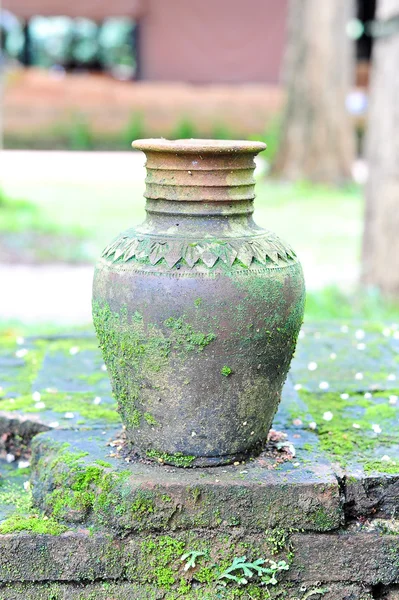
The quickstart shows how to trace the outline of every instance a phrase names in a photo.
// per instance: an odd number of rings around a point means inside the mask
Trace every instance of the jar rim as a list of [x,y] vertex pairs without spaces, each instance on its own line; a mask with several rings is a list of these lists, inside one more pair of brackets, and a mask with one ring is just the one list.
[[132,147],[137,150],[156,152],[163,152],[179,154],[192,154],[205,153],[214,154],[249,153],[256,154],[266,149],[266,144],[258,141],[238,140],[229,140],[199,139],[195,138],[187,139],[170,140],[163,138],[150,138],[148,139],[139,139],[132,142]]

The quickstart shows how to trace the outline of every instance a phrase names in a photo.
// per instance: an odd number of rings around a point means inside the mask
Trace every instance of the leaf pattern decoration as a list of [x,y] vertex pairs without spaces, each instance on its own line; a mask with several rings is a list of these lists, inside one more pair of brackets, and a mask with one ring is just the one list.
[[297,261],[296,255],[292,248],[283,242],[275,235],[270,232],[250,238],[239,238],[219,240],[205,239],[194,241],[150,235],[139,235],[131,230],[119,236],[105,248],[102,254],[103,258],[111,262],[128,262],[132,260],[140,261],[147,260],[151,265],[155,265],[164,260],[170,269],[182,260],[190,268],[200,264],[210,269],[219,262],[223,263],[230,267],[237,263],[249,267],[254,261],[258,263],[272,267],[283,266]]

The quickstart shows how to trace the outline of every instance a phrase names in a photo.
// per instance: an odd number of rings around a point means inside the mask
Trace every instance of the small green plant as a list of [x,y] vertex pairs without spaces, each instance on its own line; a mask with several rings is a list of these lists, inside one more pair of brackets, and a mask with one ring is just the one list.
[[261,579],[262,585],[276,585],[278,582],[276,576],[279,572],[289,570],[289,565],[283,560],[277,562],[272,560],[269,560],[270,567],[264,569],[264,574]]
[[222,123],[218,123],[214,125],[212,132],[212,137],[213,139],[222,140],[226,140],[233,139],[237,137],[227,126]]
[[205,556],[206,552],[196,551],[193,550],[186,553],[182,555],[181,560],[182,561],[187,561],[184,567],[184,571],[188,571],[190,568],[194,568],[196,567],[196,563],[195,561],[201,556]]
[[[253,562],[246,562],[246,555],[241,557],[235,557],[232,564],[228,567],[220,574],[218,579],[221,581],[222,585],[226,586],[228,582],[227,580],[233,581],[240,585],[245,585],[249,582],[247,578],[251,578],[255,571],[260,577],[263,573],[263,569],[264,559],[258,559]],[[234,574],[235,571],[238,574]]]
[[226,377],[230,376],[232,373],[232,369],[229,367],[225,365],[226,366],[223,366],[221,370],[221,374]]
[[172,139],[188,139],[198,137],[198,131],[192,119],[185,117],[180,120],[176,125],[174,130],[172,133]]
[[289,565],[284,561],[276,562],[272,560],[268,560],[270,567],[263,567],[266,561],[261,558],[251,562],[246,562],[246,556],[234,558],[233,563],[220,574],[218,579],[222,585],[226,586],[229,581],[233,581],[239,585],[246,585],[249,579],[256,573],[261,579],[261,585],[276,585],[278,582],[276,576],[278,572],[289,569]]
[[276,115],[268,123],[264,133],[257,133],[256,135],[252,135],[248,136],[248,139],[253,140],[257,140],[265,142],[267,146],[267,148],[263,155],[269,163],[273,163],[279,149],[280,144],[281,140],[281,115]]
[[132,114],[127,124],[122,132],[122,141],[125,146],[130,146],[131,142],[137,139],[142,138],[146,136],[144,122],[144,117],[141,112],[137,112]]
[[72,120],[67,129],[66,134],[68,142],[68,146],[73,150],[88,150],[93,148],[92,133],[90,126],[87,121],[80,117],[76,117],[78,118]]
[[151,414],[146,412],[143,416],[145,420],[147,423],[148,424],[152,426],[157,426],[158,424],[155,418]]

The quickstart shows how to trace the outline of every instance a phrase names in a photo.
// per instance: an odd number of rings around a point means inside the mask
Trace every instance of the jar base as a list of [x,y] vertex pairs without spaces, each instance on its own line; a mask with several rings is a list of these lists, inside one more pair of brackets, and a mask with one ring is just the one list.
[[[247,462],[250,458],[258,456],[261,452],[266,442],[257,444],[256,446],[245,452],[239,452],[232,454],[216,456],[195,456],[185,455],[181,453],[177,453],[173,455],[157,452],[147,452],[145,456],[146,460],[159,464],[167,465],[180,468],[200,468],[217,467],[236,463],[237,462]],[[138,450],[137,454],[143,456]]]

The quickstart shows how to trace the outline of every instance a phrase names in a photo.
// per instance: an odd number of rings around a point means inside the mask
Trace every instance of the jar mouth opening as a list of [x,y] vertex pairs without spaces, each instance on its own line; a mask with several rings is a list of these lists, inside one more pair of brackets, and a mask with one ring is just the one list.
[[179,154],[196,154],[200,153],[219,154],[238,154],[245,153],[256,154],[266,149],[266,144],[262,142],[243,140],[228,140],[198,139],[194,138],[188,139],[169,140],[162,138],[150,138],[148,139],[139,139],[132,142],[132,147],[145,152],[149,151],[154,152],[163,152]]

